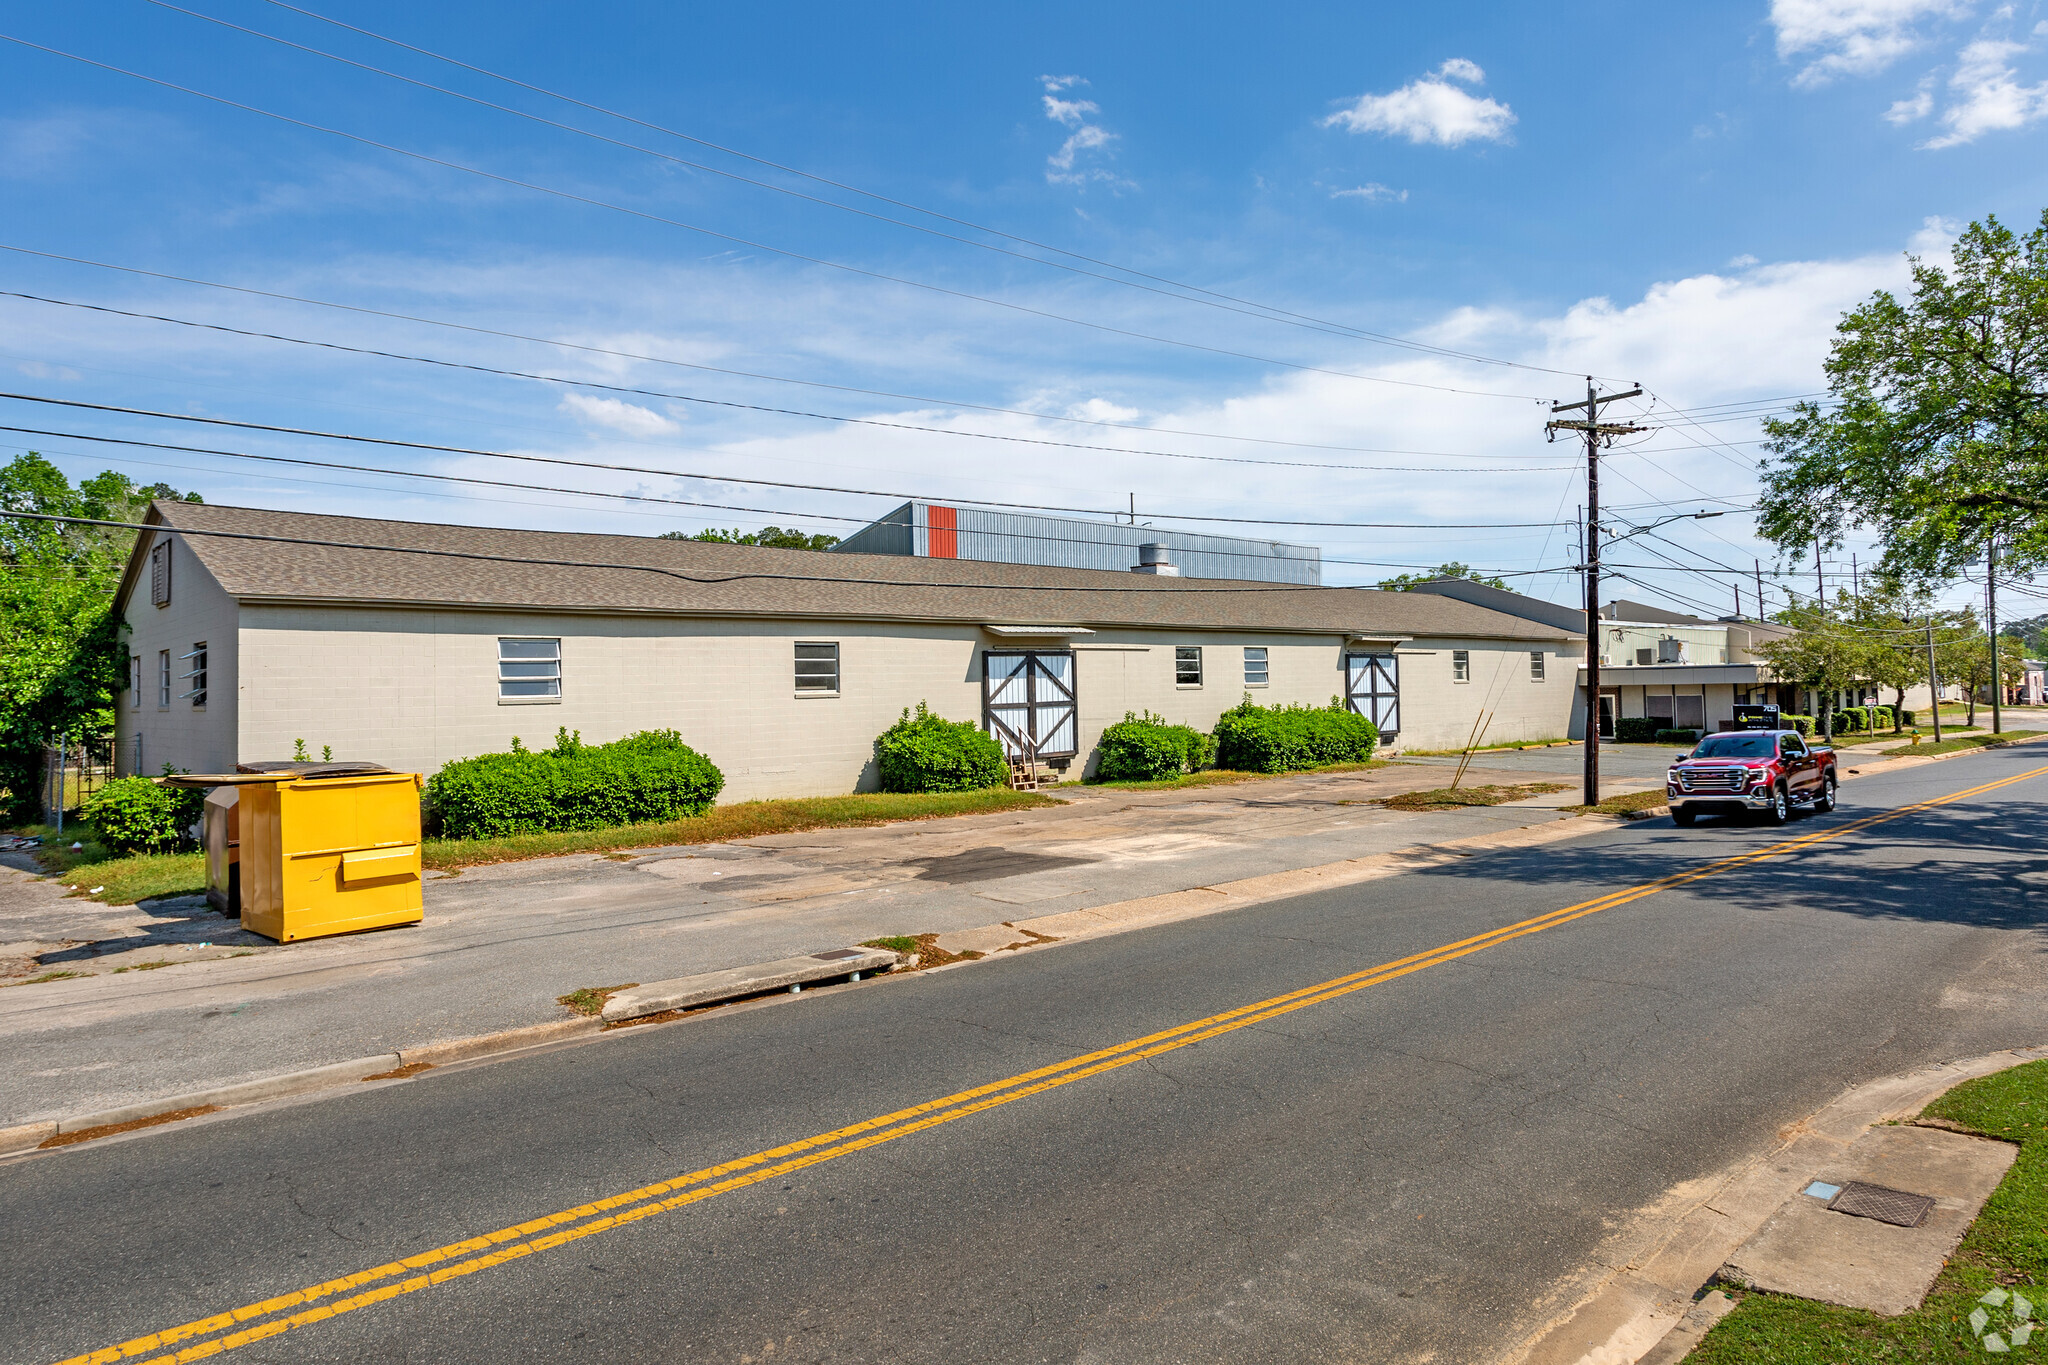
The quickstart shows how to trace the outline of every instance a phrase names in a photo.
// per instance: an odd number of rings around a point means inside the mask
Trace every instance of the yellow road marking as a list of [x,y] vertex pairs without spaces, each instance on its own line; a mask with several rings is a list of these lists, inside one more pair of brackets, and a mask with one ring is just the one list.
[[[196,1361],[345,1313],[563,1245],[1041,1093],[1327,1001],[1679,886],[1830,841],[1886,822],[1986,793],[2048,773],[2047,765],[2004,779],[1883,812],[1693,868],[1377,966],[778,1147],[589,1203],[67,1359],[58,1365],[107,1365],[159,1352],[198,1337],[212,1338],[146,1360],[143,1365]],[[223,1336],[211,1335],[258,1318],[271,1319]],[[347,1293],[413,1271],[424,1271],[352,1295]],[[308,1303],[318,1305],[280,1318],[270,1315]]]

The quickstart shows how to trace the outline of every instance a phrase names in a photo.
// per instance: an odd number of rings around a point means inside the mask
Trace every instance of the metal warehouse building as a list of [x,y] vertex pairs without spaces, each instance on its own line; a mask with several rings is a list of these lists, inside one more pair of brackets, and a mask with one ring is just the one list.
[[995,511],[914,501],[907,503],[840,543],[837,552],[1118,571],[1128,570],[1194,578],[1273,582],[1312,586],[1320,585],[1320,550],[1316,547],[1266,540],[1166,530],[1145,526]]

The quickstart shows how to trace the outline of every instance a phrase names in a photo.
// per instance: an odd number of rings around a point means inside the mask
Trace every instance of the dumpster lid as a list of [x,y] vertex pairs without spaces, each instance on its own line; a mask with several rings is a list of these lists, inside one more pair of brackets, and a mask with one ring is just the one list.
[[306,762],[302,761],[270,761],[237,765],[237,772],[230,774],[173,773],[154,779],[163,785],[184,788],[208,788],[303,778],[332,778],[377,775],[398,775],[396,771],[379,764],[363,761]]

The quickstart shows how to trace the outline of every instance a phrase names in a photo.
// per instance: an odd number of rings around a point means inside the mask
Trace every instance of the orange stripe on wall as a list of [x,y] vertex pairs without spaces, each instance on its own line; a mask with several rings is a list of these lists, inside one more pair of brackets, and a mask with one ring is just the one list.
[[928,504],[928,557],[953,559],[957,558],[957,508]]

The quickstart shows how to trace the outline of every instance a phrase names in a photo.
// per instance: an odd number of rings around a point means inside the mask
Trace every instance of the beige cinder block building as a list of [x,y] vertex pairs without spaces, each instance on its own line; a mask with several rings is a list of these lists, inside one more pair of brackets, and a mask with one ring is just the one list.
[[559,727],[597,743],[649,728],[675,729],[725,772],[724,801],[873,789],[873,738],[920,700],[948,718],[972,721],[1072,772],[1088,771],[1102,728],[1140,710],[1206,729],[1247,694],[1263,704],[1344,702],[1380,723],[1390,749],[1462,746],[1485,713],[1487,741],[1564,736],[1584,650],[1583,629],[1515,616],[1450,597],[963,561],[806,552],[639,537],[470,528],[162,502],[152,508],[117,599],[130,650],[131,687],[117,708],[122,770],[223,771],[239,761],[288,758],[301,738],[311,751],[431,773],[449,759],[551,742]]

